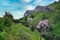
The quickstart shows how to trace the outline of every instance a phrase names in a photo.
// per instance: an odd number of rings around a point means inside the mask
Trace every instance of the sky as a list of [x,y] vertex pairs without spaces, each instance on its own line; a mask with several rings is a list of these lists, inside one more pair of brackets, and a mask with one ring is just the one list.
[[54,2],[55,1],[59,2],[58,1],[60,0],[0,0],[0,17],[4,17],[3,16],[5,13],[5,11],[9,12],[13,15],[14,19],[18,19],[24,16],[24,14],[26,11],[27,10],[33,10],[36,6],[40,5],[41,6],[46,6]]

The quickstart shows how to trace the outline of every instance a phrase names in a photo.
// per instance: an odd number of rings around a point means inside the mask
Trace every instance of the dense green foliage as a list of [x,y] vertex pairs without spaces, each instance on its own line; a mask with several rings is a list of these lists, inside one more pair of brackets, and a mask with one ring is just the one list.
[[[0,40],[40,40],[40,38],[39,34],[40,36],[39,32],[35,31],[33,32],[28,28],[21,24],[17,23],[15,23],[8,18],[0,18]],[[42,40],[44,40],[43,37]]]
[[[52,34],[54,39],[55,40],[60,40],[60,2],[55,2],[57,3],[54,3],[48,6],[52,7],[53,10],[49,12],[42,12],[40,11],[32,13],[33,14],[30,14],[35,16],[31,22],[29,23],[32,24],[37,25],[41,19],[42,21],[43,18],[47,18],[49,21],[49,25],[51,25],[53,29],[50,34]],[[29,15],[28,17],[30,17]],[[49,40],[49,39],[48,38],[48,40]],[[53,39],[52,38],[52,40],[53,40]]]
[[[45,39],[47,40],[53,40],[54,39],[54,40],[60,40],[60,2],[54,3],[48,6],[51,6],[53,10],[49,12],[43,12],[43,11],[32,12],[31,15],[27,16],[27,17],[25,17],[18,20],[18,22],[20,22],[20,23],[15,23],[11,20],[11,18],[8,18],[8,16],[3,18],[0,18],[0,40],[40,40],[41,39],[44,40],[44,38],[41,38],[40,33],[37,31],[35,30],[36,25],[39,23],[40,20],[44,19],[44,18],[47,18],[49,20],[49,25],[52,27],[52,31],[49,32],[44,35],[46,38]],[[32,21],[28,22],[28,20],[27,20],[28,18],[32,18]],[[51,33],[53,36],[50,35]],[[14,21],[17,22],[17,20]],[[53,39],[50,39],[52,37]],[[29,26],[30,28],[28,28]],[[31,26],[31,27],[30,26]],[[50,37],[51,36],[51,37]],[[47,38],[47,39],[46,39]]]

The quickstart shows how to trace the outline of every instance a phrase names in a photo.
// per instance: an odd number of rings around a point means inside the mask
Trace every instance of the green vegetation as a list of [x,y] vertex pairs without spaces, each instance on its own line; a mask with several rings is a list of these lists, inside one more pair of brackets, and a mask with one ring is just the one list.
[[[53,38],[54,36],[54,40],[60,40],[60,2],[56,2],[58,3],[54,3],[48,6],[52,7],[53,10],[49,12],[42,12],[40,11],[32,13],[31,15],[34,15],[34,17],[32,21],[31,20],[30,24],[37,25],[41,19],[42,21],[43,18],[47,18],[49,20],[49,24],[52,25],[53,30],[51,32],[52,35],[54,35]],[[29,17],[29,16],[28,15],[28,17]],[[49,39],[48,38],[48,40],[49,40]],[[52,38],[52,40],[53,40],[53,39]]]
[[[52,32],[51,30],[49,34],[51,34],[53,35],[53,39],[51,40],[55,39],[53,40],[60,40],[60,2],[56,2],[58,3],[54,3],[48,6],[51,6],[53,10],[49,12],[45,12],[41,11],[30,13],[32,14],[28,16],[20,19],[18,21],[21,23],[17,23],[17,21],[15,19],[16,23],[14,23],[12,16],[11,18],[9,18],[11,15],[8,17],[9,16],[1,18],[0,19],[0,40],[40,40],[40,39],[44,40],[44,38],[41,38],[40,33],[36,30],[34,30],[36,25],[40,22],[38,21],[40,21],[45,18],[47,18],[49,21],[49,25],[51,25],[53,29],[52,28]],[[29,23],[27,19],[31,17],[32,18],[32,22],[31,20]],[[46,39],[49,40],[51,38]],[[45,36],[47,37],[46,34]],[[28,28],[29,26],[30,28]],[[51,35],[47,35],[49,36]],[[12,18],[12,21],[11,19]],[[30,27],[30,26],[31,26],[32,27]]]
[[[39,34],[40,36],[39,32],[36,31],[36,30],[33,32],[28,28],[21,24],[12,22],[9,18],[4,18],[4,21],[3,18],[0,18],[0,40],[40,40],[40,38]],[[42,40],[44,40],[43,37]]]

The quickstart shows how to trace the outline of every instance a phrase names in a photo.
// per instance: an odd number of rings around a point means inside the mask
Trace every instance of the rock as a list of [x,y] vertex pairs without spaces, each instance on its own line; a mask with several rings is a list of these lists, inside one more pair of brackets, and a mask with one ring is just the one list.
[[34,12],[41,10],[44,10],[45,6],[37,6],[34,10]]
[[48,12],[52,10],[52,8],[48,6],[38,6],[33,10],[28,10],[24,13],[24,17],[27,16],[28,16],[33,12],[41,11]]
[[33,11],[34,10],[27,10],[24,14],[24,16],[26,16],[30,15]]
[[13,17],[11,13],[9,12],[5,12],[5,15],[2,17],[5,18],[7,17],[13,20]]

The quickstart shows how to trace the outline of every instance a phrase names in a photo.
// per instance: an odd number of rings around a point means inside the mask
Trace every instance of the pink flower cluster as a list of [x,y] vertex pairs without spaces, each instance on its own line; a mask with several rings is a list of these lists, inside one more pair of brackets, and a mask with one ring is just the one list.
[[28,21],[31,21],[32,19],[33,18],[28,18]]
[[41,21],[40,21],[37,26],[36,28],[45,27],[49,27],[48,22],[48,21],[49,20],[45,19]]

